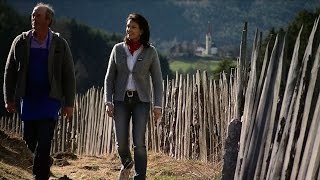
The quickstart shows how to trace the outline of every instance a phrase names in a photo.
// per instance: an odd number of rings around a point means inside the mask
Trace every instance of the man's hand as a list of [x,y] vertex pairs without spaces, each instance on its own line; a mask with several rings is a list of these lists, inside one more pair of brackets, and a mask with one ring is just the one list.
[[63,110],[63,115],[65,118],[66,119],[71,120],[73,115],[73,107],[64,107]]
[[156,108],[158,107],[154,108],[153,112],[154,118],[155,122],[156,121],[161,118],[162,114],[161,112],[161,108]]
[[113,115],[114,111],[114,106],[111,104],[107,104],[106,106],[106,110],[109,117],[113,117],[114,113]]
[[6,110],[10,113],[15,113],[16,111],[16,106],[14,102],[9,102],[5,104],[5,106]]

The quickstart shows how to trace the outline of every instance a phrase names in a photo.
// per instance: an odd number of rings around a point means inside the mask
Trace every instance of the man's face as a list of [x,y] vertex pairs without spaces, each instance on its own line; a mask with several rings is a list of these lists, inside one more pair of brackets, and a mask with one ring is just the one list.
[[46,19],[46,13],[47,9],[44,7],[35,7],[33,10],[31,17],[31,21],[32,29],[34,29],[36,31],[48,28],[49,26],[50,21],[47,17]]

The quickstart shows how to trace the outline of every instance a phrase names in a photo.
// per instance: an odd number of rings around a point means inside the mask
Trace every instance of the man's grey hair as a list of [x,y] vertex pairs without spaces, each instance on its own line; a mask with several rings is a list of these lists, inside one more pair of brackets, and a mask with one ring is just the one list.
[[51,20],[49,26],[49,27],[53,24],[54,20],[54,12],[55,14],[53,7],[49,4],[43,3],[41,2],[37,4],[34,8],[41,7],[45,7],[46,9],[46,18]]

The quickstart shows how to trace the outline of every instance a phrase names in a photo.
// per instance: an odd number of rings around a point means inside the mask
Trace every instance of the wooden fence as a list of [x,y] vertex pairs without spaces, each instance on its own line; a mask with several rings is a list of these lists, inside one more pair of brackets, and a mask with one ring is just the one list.
[[261,39],[257,35],[254,44],[251,59],[251,64],[248,85],[245,93],[245,97],[240,144],[235,179],[244,179],[242,180],[257,179],[320,179],[320,98],[319,94],[320,84],[320,45],[314,43],[315,37],[319,37],[318,25],[319,19],[317,17],[302,59],[299,57],[300,41],[300,37],[303,27],[297,37],[288,74],[284,69],[285,51],[286,43],[284,34],[278,34],[271,53],[266,48],[262,66],[258,66],[261,55]]
[[[153,151],[162,152],[178,159],[193,159],[205,161],[216,161],[221,160],[224,140],[226,135],[227,125],[230,119],[234,116],[235,110],[235,102],[236,86],[234,72],[229,75],[221,72],[221,79],[214,81],[208,78],[207,73],[198,71],[196,74],[183,76],[177,73],[175,78],[171,80],[164,80],[163,113],[162,119],[157,122],[153,121],[151,112],[146,135],[148,149]],[[103,89],[93,87],[84,94],[76,96],[74,115],[72,121],[59,119],[54,135],[52,153],[59,152],[71,152],[80,155],[104,155],[115,151],[115,141],[113,127],[113,120],[106,115],[103,99]],[[1,128],[21,136],[22,129],[20,120],[17,114],[10,117],[2,117],[0,124]]]

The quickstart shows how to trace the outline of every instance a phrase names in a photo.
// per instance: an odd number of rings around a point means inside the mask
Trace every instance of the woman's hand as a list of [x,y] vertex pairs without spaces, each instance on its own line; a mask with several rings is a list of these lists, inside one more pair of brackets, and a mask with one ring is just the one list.
[[154,121],[155,119],[156,121],[161,118],[162,114],[161,112],[161,108],[156,108],[158,107],[154,108],[153,113],[154,117]]
[[109,117],[113,117],[114,110],[114,106],[111,104],[107,104],[106,110]]

